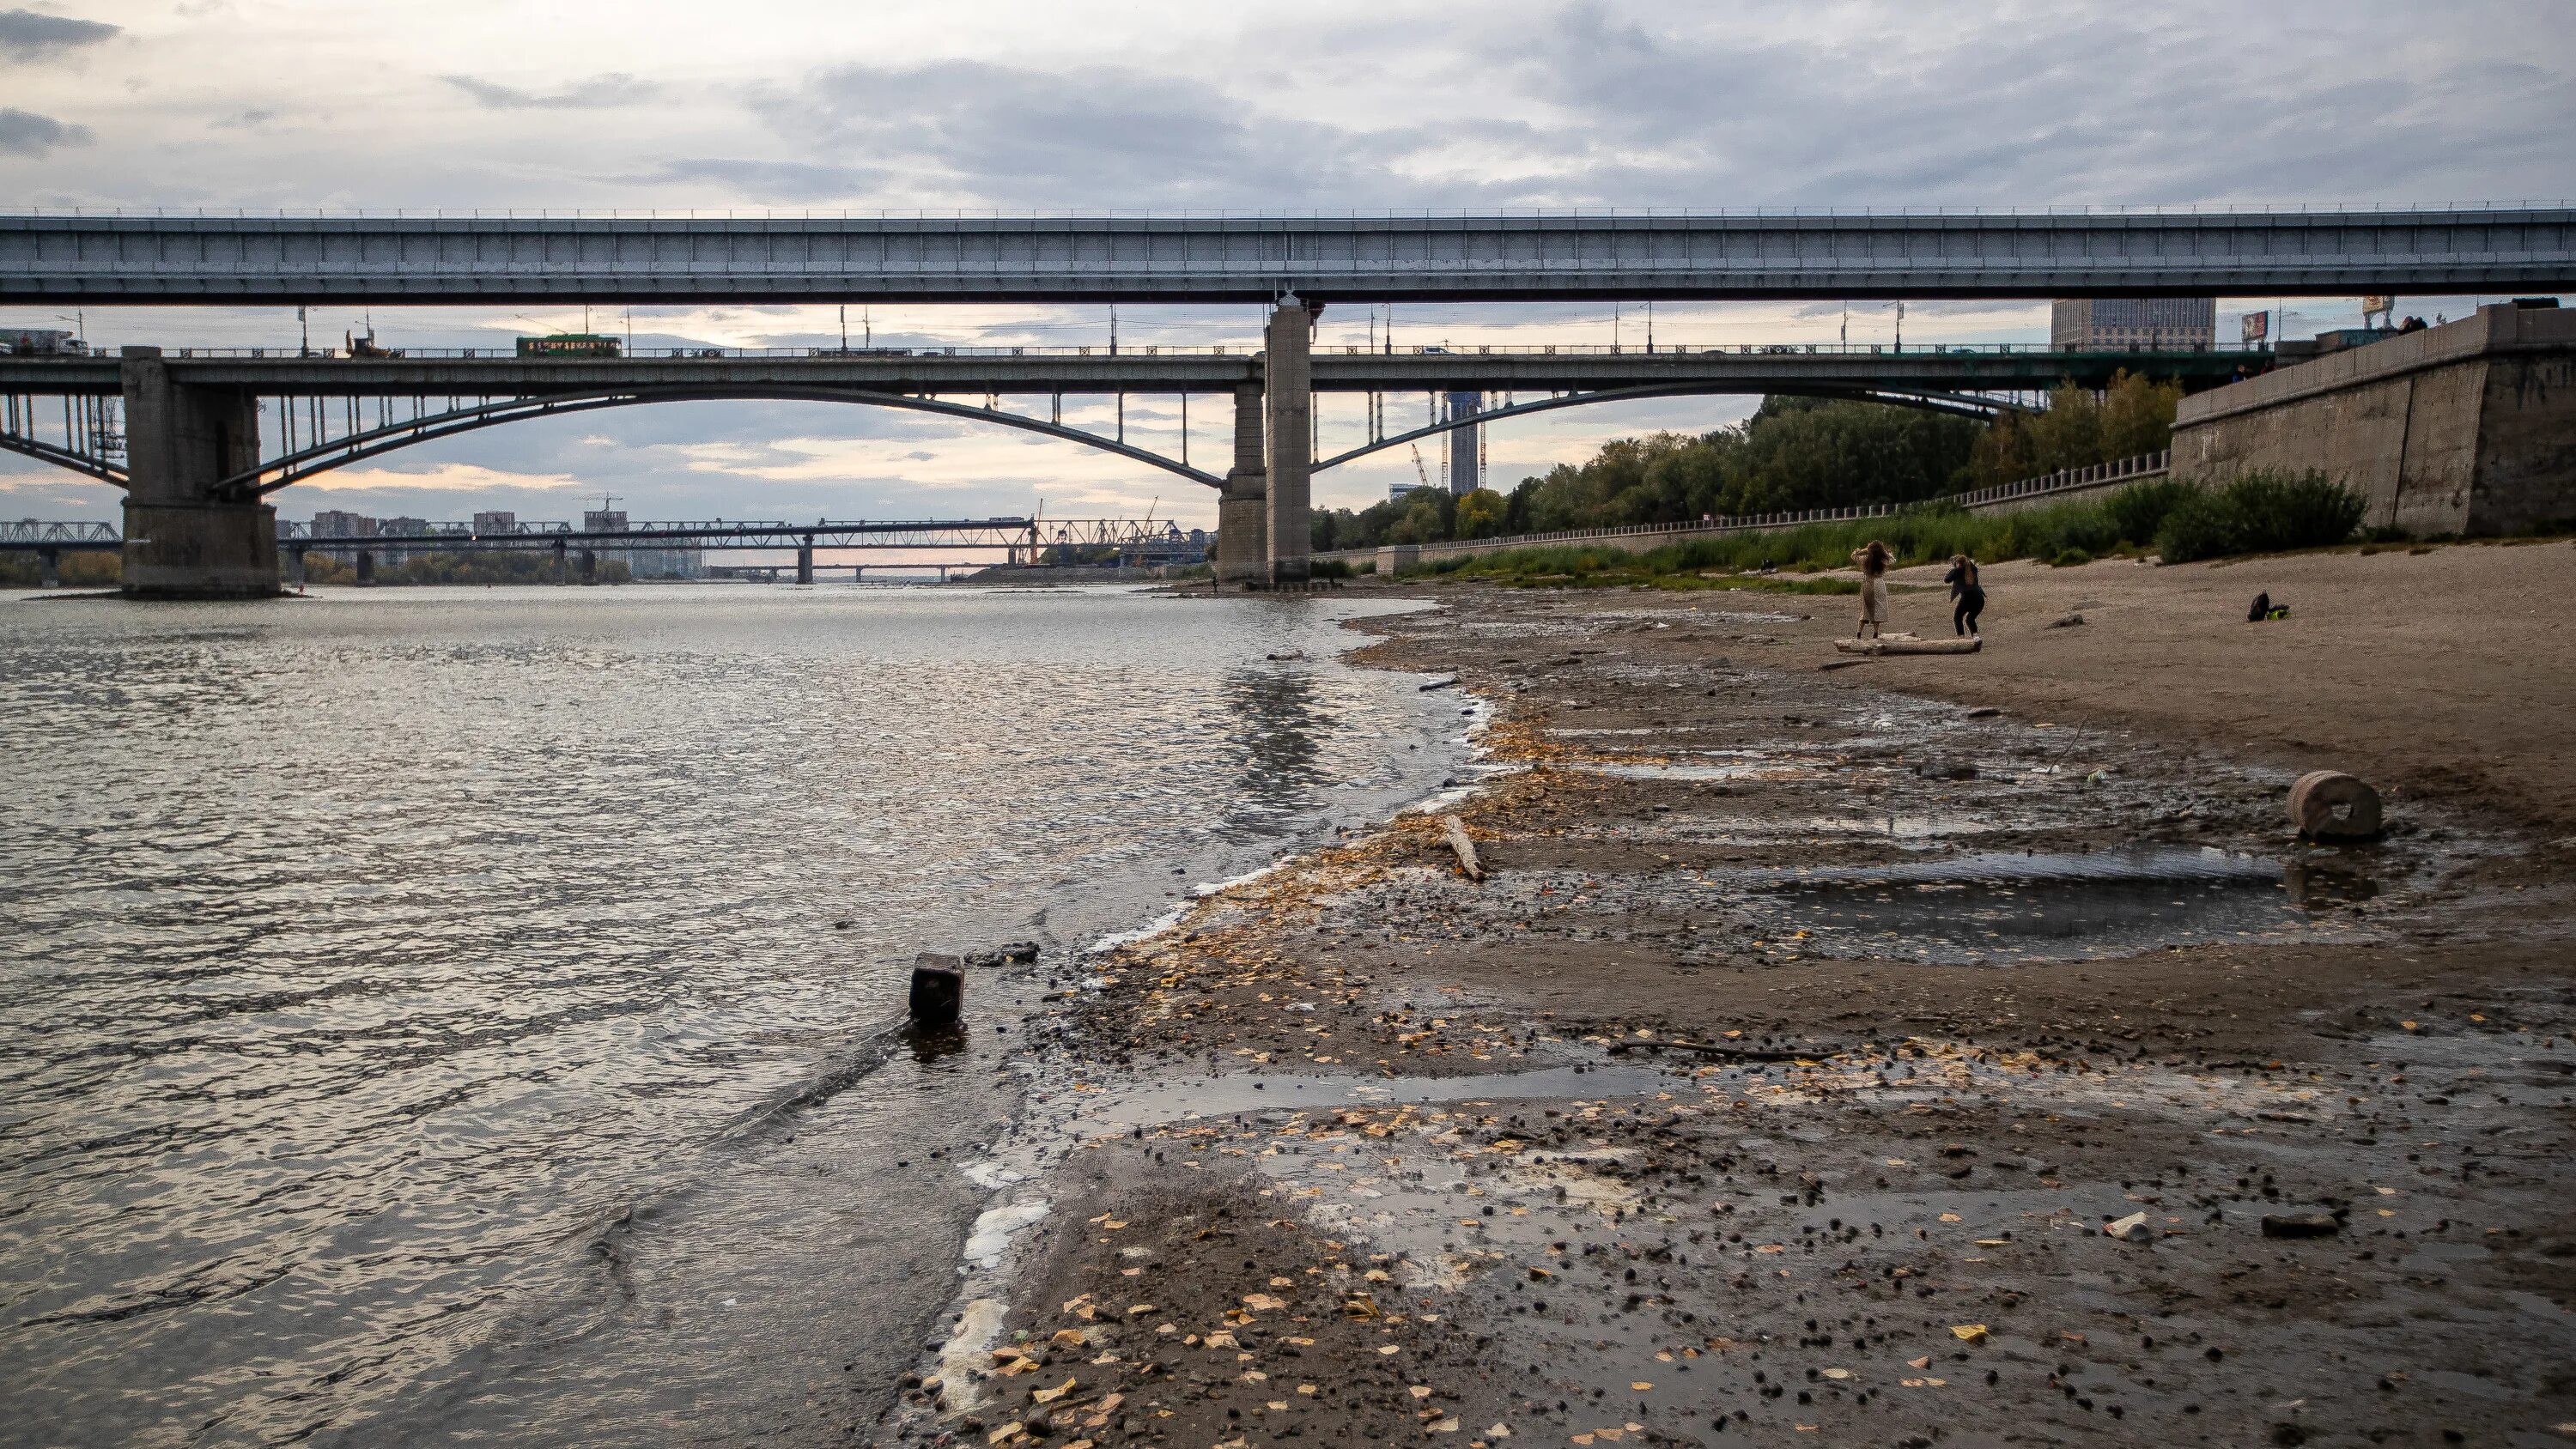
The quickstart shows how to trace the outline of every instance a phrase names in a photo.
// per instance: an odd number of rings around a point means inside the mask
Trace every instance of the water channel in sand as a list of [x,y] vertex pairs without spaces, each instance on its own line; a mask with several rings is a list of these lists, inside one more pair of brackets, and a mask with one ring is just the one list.
[[1462,762],[1459,700],[1335,662],[1342,617],[1400,606],[1310,599],[1168,600],[1121,592],[822,589],[355,591],[269,606],[0,603],[0,1222],[0,1441],[61,1444],[404,1443],[477,1436],[564,1444],[820,1437],[869,1415],[955,1288],[958,1250],[987,1191],[964,1173],[1016,1107],[1015,1047],[1036,986],[986,991],[965,1051],[917,1054],[886,1033],[912,952],[1034,937],[1059,954],[1157,915],[1191,890],[1419,798]]

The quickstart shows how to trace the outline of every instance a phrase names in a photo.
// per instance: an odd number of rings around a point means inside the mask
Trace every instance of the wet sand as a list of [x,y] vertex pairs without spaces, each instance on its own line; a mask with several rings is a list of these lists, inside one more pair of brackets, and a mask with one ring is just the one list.
[[[1047,1214],[1012,1238],[992,1307],[912,1389],[886,1443],[2557,1444],[2576,1434],[2575,999],[2568,972],[2570,753],[2500,724],[2565,699],[2572,671],[2538,647],[2571,562],[2562,546],[2313,557],[2216,568],[1995,569],[1987,654],[1829,669],[1841,598],[1424,586],[1441,609],[1373,622],[1372,662],[1448,673],[1491,706],[1490,776],[1456,805],[1491,875],[1467,881],[1426,817],[1412,817],[1205,900],[1172,930],[1087,963],[1033,1133],[1048,1144]],[[2289,834],[2281,801],[2297,769],[2355,767],[2389,793],[2394,829],[2370,846],[2311,847]],[[2259,587],[2294,607],[2272,625],[2205,615]],[[1938,596],[1898,592],[1927,625]]]

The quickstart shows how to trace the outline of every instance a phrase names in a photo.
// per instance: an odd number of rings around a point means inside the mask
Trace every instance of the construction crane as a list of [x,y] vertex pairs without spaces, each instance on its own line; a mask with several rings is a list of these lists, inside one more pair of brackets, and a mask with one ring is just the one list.
[[1421,489],[1429,490],[1432,486],[1428,474],[1417,444],[1408,444]]

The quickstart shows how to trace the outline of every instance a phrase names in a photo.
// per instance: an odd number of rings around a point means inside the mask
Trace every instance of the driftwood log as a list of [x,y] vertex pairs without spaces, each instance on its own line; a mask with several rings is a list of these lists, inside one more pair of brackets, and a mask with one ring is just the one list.
[[1460,869],[1471,881],[1481,882],[1485,873],[1479,862],[1474,845],[1459,817],[1453,814],[1440,817],[1443,838],[1455,855]]
[[1868,639],[1836,639],[1836,648],[1843,653],[1866,655],[1937,655],[1978,653],[1983,641],[1979,638],[1924,639],[1905,634],[1897,634]]

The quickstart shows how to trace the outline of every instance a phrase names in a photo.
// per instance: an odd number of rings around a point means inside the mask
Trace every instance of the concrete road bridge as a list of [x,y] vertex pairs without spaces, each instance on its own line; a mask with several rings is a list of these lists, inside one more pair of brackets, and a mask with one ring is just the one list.
[[[227,591],[217,579],[262,577],[258,522],[210,523],[305,478],[407,448],[509,423],[658,403],[725,400],[837,402],[941,414],[1051,436],[1164,470],[1225,494],[1233,537],[1265,539],[1262,551],[1228,568],[1239,582],[1268,578],[1270,354],[1216,349],[815,349],[740,353],[691,348],[660,356],[528,359],[455,351],[387,357],[128,347],[117,357],[0,357],[0,446],[127,488],[134,508],[161,509],[148,524],[128,514],[136,566],[147,578],[162,538],[202,526],[229,527],[237,565],[169,564],[214,574],[161,576],[170,589]],[[1592,347],[1305,349],[1302,401],[1322,392],[1364,397],[1365,438],[1319,458],[1312,403],[1302,405],[1303,476],[1449,431],[1545,411],[1626,400],[1721,394],[1782,394],[1863,398],[1982,417],[2066,379],[2098,387],[2122,370],[2180,380],[2192,391],[2267,367],[2269,354],[2237,350],[2066,352],[2030,346],[1900,348],[1866,345],[1749,345],[1713,351]],[[1179,396],[1184,425],[1177,456],[1063,421],[1066,397]],[[1193,461],[1186,419],[1192,395],[1232,404],[1224,473]],[[1419,427],[1387,427],[1387,395],[1416,393],[1475,404],[1438,409]],[[1280,537],[1304,537],[1303,501]]]
[[[2576,287],[2576,208],[2182,212],[1154,217],[276,217],[92,214],[0,217],[0,304],[662,302],[1258,302],[1271,308],[1258,356],[842,355],[791,359],[192,358],[128,347],[113,364],[10,360],[0,371],[0,443],[126,488],[125,588],[140,594],[274,593],[279,575],[270,491],[324,468],[507,421],[649,402],[748,397],[857,402],[979,418],[1108,449],[1221,490],[1219,577],[1248,585],[1304,581],[1312,472],[1437,430],[1577,402],[1724,392],[1827,393],[1978,412],[2084,365],[2046,351],[1340,354],[1313,349],[1314,311],[1328,302],[1754,298],[2182,296],[2534,291]],[[1085,393],[1230,393],[1233,441],[1223,475],[1107,436],[999,408],[1001,395]],[[1373,425],[1366,446],[1318,459],[1315,393],[1417,391],[1508,396],[1505,408],[1392,435]],[[2240,358],[2203,357],[2230,377]],[[59,438],[42,430],[59,405]]]
[[1853,213],[1634,212],[1465,214],[680,216],[439,214],[271,216],[98,212],[0,217],[0,304],[655,302],[1271,302],[1291,294],[1314,302],[2297,295],[2558,290],[2576,278],[2576,208],[2469,209],[1912,211]]
[[[276,524],[277,549],[287,562],[286,581],[300,586],[308,553],[351,558],[364,580],[377,562],[428,552],[551,551],[557,580],[592,579],[601,556],[634,549],[795,550],[794,578],[812,584],[819,566],[848,567],[859,578],[868,570],[936,569],[944,581],[949,570],[988,567],[997,560],[919,564],[888,562],[817,565],[817,551],[844,550],[952,553],[963,550],[998,550],[1007,565],[1037,563],[1046,550],[1108,551],[1127,563],[1198,562],[1205,555],[1205,537],[1166,521],[1113,518],[1045,518],[1005,516],[976,519],[886,520],[693,520],[628,522],[611,528],[552,521],[425,522],[408,531],[361,534],[318,533],[311,521]],[[42,560],[46,586],[56,583],[59,560],[64,553],[122,551],[127,541],[114,526],[99,521],[0,520],[0,553],[35,554]]]

